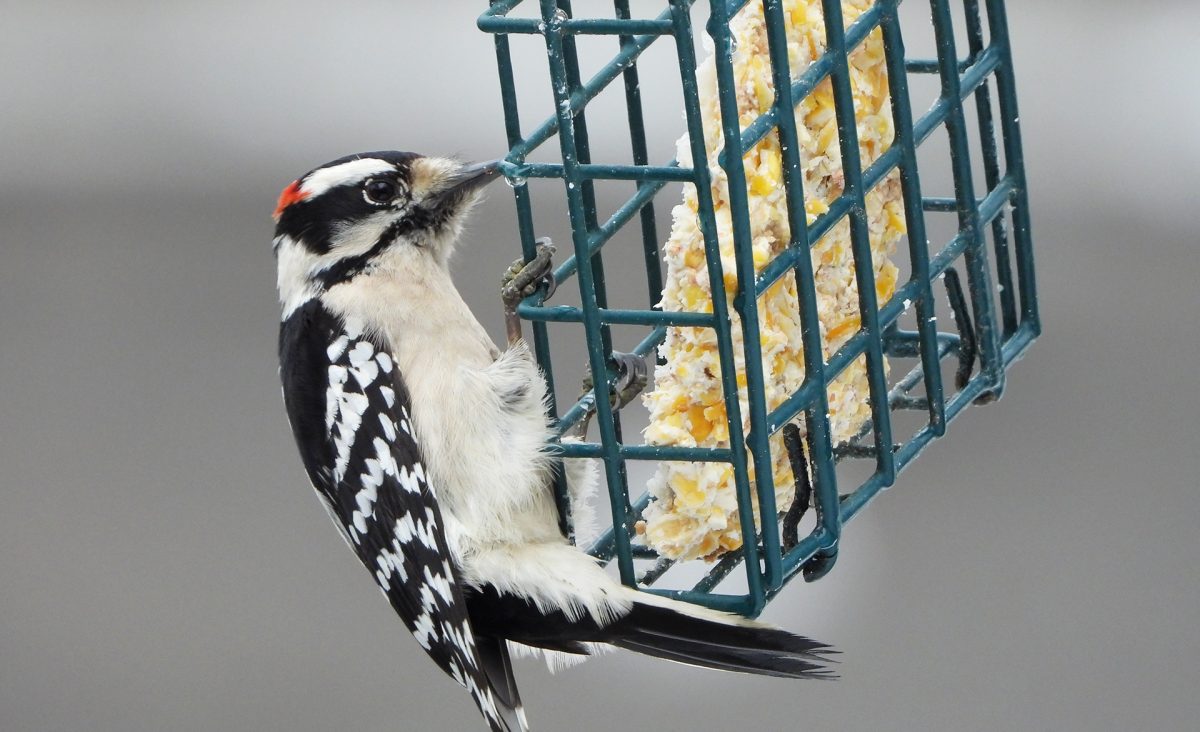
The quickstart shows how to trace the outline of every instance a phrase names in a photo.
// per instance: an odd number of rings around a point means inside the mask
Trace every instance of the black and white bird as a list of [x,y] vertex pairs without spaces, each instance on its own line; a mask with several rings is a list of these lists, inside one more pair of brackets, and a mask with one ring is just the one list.
[[[304,175],[284,189],[275,214],[279,296],[283,310],[279,344],[284,400],[305,469],[336,525],[420,645],[443,671],[469,690],[493,731],[528,729],[510,665],[510,648],[585,655],[602,643],[703,667],[796,678],[825,676],[822,644],[755,622],[642,593],[622,585],[561,534],[551,486],[554,459],[547,452],[546,384],[523,340],[498,350],[456,290],[447,267],[465,217],[484,185],[500,175],[496,164],[468,166],[452,160],[399,152],[371,152],[335,160]],[[574,492],[587,491],[595,471],[569,460],[568,480]]]

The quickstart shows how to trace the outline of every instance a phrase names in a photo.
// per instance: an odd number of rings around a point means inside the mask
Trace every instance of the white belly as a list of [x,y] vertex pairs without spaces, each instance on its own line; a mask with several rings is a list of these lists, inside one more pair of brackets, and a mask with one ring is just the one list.
[[449,547],[460,562],[473,553],[507,544],[560,539],[546,444],[545,382],[524,345],[499,353],[481,325],[475,319],[443,271],[431,268],[419,277],[396,278],[384,270],[332,289],[325,299],[343,314],[361,318],[386,341],[410,396],[410,414],[429,481],[441,507]]
[[444,337],[435,348],[400,336],[397,345],[397,360],[411,395],[413,423],[432,487],[442,508],[449,546],[460,559],[496,545],[555,539],[559,534],[552,490],[552,474],[545,448],[547,433],[543,380],[524,347],[503,353],[494,362],[483,348],[467,359],[460,351],[455,359],[443,351]]

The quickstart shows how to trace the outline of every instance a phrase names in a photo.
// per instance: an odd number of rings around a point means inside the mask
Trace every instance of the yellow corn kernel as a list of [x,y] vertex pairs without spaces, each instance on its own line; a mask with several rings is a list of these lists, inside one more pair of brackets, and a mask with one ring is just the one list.
[[890,230],[896,232],[897,235],[902,235],[907,233],[907,229],[906,220],[903,214],[902,207],[896,203],[889,203],[884,207],[887,217],[887,225]]
[[687,505],[699,505],[703,503],[704,499],[703,491],[699,487],[698,481],[692,478],[678,474],[672,481],[671,485],[675,492],[677,501]]
[[830,150],[837,140],[836,120],[830,119],[821,130],[818,136],[818,146],[817,148],[820,152],[825,153]]
[[717,551],[720,545],[720,537],[710,534],[703,538],[697,550],[699,556],[706,558],[715,558],[718,553]]
[[777,190],[782,184],[782,162],[780,152],[774,147],[765,147],[760,150],[760,163],[755,174],[751,177],[750,186],[751,193],[758,196],[766,196]]
[[774,93],[766,77],[761,76],[755,79],[754,87],[759,112],[766,112],[772,105],[774,101]]
[[771,181],[770,178],[764,175],[758,174],[751,178],[750,190],[754,195],[761,196],[766,196],[776,189],[776,184]]
[[843,340],[859,329],[861,322],[859,316],[852,316],[828,331],[825,340],[832,344],[839,344]]
[[791,9],[789,16],[794,27],[798,28],[806,24],[808,17],[806,2],[796,2]]
[[834,112],[835,108],[834,98],[831,83],[827,81],[817,87],[811,95],[815,104],[818,109],[823,111]]
[[782,169],[782,158],[780,150],[775,146],[771,145],[763,150],[763,162],[767,170],[765,175],[777,185],[783,182]]
[[887,301],[894,294],[898,273],[897,268],[890,263],[885,263],[885,265],[877,276],[876,281],[876,290],[878,302],[881,304]]
[[723,422],[727,419],[725,409],[724,401],[720,401],[704,408],[702,413],[705,420],[712,424]]
[[706,408],[702,405],[693,405],[688,410],[689,417],[691,428],[691,433],[695,438],[698,444],[704,441],[711,432],[713,426],[711,421],[705,418]]

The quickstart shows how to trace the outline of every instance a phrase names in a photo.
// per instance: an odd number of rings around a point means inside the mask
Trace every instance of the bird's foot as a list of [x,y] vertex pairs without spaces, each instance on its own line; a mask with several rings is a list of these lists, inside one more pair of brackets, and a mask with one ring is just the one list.
[[644,390],[648,382],[648,368],[645,359],[634,354],[622,353],[614,353],[613,357],[617,365],[617,379],[610,392],[614,409],[620,409],[631,402]]
[[547,299],[553,292],[557,284],[552,271],[552,258],[556,249],[547,236],[537,240],[535,257],[528,262],[518,258],[505,272],[502,278],[501,297],[506,307],[514,309],[521,300],[532,295],[540,288],[545,286]]
[[[611,408],[616,412],[631,402],[644,390],[648,383],[648,367],[645,359],[634,354],[614,352],[611,357],[611,368],[616,371],[615,378],[609,389],[609,401]],[[594,403],[579,423],[576,434],[581,438],[585,437],[590,420],[595,413]],[[594,391],[594,381],[590,366],[582,382],[583,394]]]
[[521,300],[534,294],[540,288],[545,287],[545,298],[549,298],[557,287],[552,268],[552,257],[556,250],[548,236],[537,239],[535,256],[528,262],[518,258],[505,272],[502,278],[501,297],[504,306],[508,341],[511,345],[522,339],[521,325],[516,309]]
[[542,287],[546,288],[546,298],[552,295],[557,286],[551,266],[555,247],[546,235],[536,242],[536,252],[531,260],[518,259],[504,271],[504,276],[500,282],[500,298],[504,303],[504,325],[509,337],[509,344],[522,340],[521,327],[521,318],[517,318],[517,305]]

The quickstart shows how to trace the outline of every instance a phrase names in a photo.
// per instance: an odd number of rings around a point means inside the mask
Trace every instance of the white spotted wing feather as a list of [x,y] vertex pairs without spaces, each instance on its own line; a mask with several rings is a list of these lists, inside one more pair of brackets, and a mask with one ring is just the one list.
[[494,730],[508,730],[480,664],[456,569],[445,544],[441,514],[414,438],[405,386],[390,354],[352,323],[344,326],[314,301],[294,312],[284,325],[280,343],[285,400],[308,472],[335,522],[419,644],[442,669],[470,691]]

